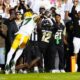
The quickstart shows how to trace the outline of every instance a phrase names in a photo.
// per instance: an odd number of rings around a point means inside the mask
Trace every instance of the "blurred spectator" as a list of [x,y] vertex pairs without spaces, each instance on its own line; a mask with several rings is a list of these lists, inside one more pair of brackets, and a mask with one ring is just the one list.
[[0,16],[1,14],[3,18],[9,18],[9,14],[10,6],[8,1],[5,2],[1,1],[0,1]]
[[14,39],[15,35],[15,33],[20,29],[22,22],[22,16],[20,11],[17,11],[15,14],[15,19],[11,22],[10,23],[10,30],[9,32],[10,40],[11,45]]
[[11,1],[8,0],[4,1],[5,11],[5,17],[8,18],[10,17],[9,10],[11,9],[10,2]]
[[39,10],[39,14],[45,15],[44,14],[46,9],[44,8],[46,7],[40,7]]
[[64,45],[66,46],[64,47],[65,51],[65,55],[66,61],[65,60],[66,64],[66,71],[69,72],[71,71],[71,66],[70,59],[71,61],[71,56],[73,56],[73,34],[74,36],[73,32],[74,26],[73,27],[73,22],[74,21],[70,20],[66,22],[66,32],[67,36],[66,34],[66,39],[68,43]]
[[44,9],[50,9],[51,7],[50,0],[40,0],[40,4],[39,2],[40,8],[42,6],[46,8]]
[[13,7],[14,9],[15,5],[16,7],[19,2],[19,0],[8,0],[10,1],[10,5],[12,9]]
[[39,11],[40,7],[44,7],[46,9],[50,9],[51,6],[50,1],[51,0],[30,0],[30,7],[34,12],[39,14]]
[[53,4],[54,4],[56,0],[50,0],[50,3]]
[[5,62],[5,40],[7,36],[7,27],[4,23],[1,15],[0,18],[0,65],[3,66],[4,66]]
[[2,0],[0,0],[0,14],[3,18],[5,16],[5,12],[4,7]]
[[51,7],[50,9],[53,19],[55,16],[56,12],[56,8],[55,7]]
[[[67,1],[65,8],[65,19],[70,20],[68,19],[72,19],[72,21],[74,16],[75,18],[75,14],[78,8],[79,8],[79,4],[78,0],[73,0],[73,3],[68,3]],[[70,5],[71,5],[71,6],[70,7]]]
[[77,57],[79,56],[77,56],[79,52],[80,48],[79,44],[80,46],[80,11],[78,11],[78,15],[75,17],[77,17],[75,21],[74,23],[73,21],[74,25],[74,34],[73,41],[74,51],[73,51],[75,58],[76,65],[75,66],[75,70],[76,72],[78,67],[77,62]]
[[7,20],[6,18],[4,22],[6,24],[8,28],[6,41],[6,56],[9,50],[11,45],[10,36],[8,35],[12,34],[10,32],[10,26],[11,28],[10,24],[15,18],[15,10],[14,9],[10,9],[9,12],[10,16]]
[[18,10],[22,13],[20,14],[24,14],[28,8],[29,7],[25,4],[25,0],[19,0],[19,2],[17,6],[15,8],[17,12]]
[[61,19],[64,20],[65,14],[64,9],[65,11],[65,2],[61,0],[57,0],[55,4],[56,12],[56,13],[61,15]]
[[40,0],[30,0],[30,7],[33,11],[34,12],[38,13],[39,14],[40,2]]
[[[68,22],[66,24],[67,27],[66,27],[68,35],[68,40],[67,38],[68,42],[68,46],[69,50],[68,49],[69,55],[66,56],[69,56],[69,58],[67,57],[68,60],[67,61],[69,60],[68,64],[69,62],[69,64],[66,65],[70,66],[70,59],[70,58],[73,54],[72,55],[73,49],[73,44],[74,46],[74,53],[77,53],[75,50],[75,45],[78,44],[74,42],[76,42],[75,38],[76,36],[79,37],[79,30],[78,32],[79,28],[78,25],[79,27],[78,23],[77,12],[80,8],[79,5],[80,7],[79,2],[80,1],[76,0],[71,1],[74,3],[68,3],[68,1],[65,7],[65,18]],[[76,58],[76,63],[77,63],[77,59]],[[77,68],[77,64],[75,65]],[[68,68],[69,70],[71,69],[69,68]],[[70,5],[71,5],[71,6],[70,7]],[[69,20],[70,20],[70,21],[69,22]],[[69,32],[70,32],[70,33],[69,34]],[[73,39],[73,37],[74,37],[74,38]],[[75,55],[76,55],[77,54],[75,54]]]

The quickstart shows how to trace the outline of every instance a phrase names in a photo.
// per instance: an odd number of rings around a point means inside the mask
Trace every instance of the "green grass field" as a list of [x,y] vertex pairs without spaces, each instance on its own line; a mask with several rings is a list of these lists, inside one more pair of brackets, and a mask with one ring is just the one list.
[[0,80],[80,80],[80,73],[30,73],[26,74],[10,74],[6,75],[4,74],[0,74]]

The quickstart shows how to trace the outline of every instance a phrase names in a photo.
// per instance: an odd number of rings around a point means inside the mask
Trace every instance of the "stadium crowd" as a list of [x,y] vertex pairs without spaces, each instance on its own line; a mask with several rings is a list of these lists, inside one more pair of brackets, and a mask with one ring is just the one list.
[[[60,72],[64,73],[67,72],[71,72],[71,56],[75,56],[75,63],[76,61],[75,68],[75,72],[78,71],[80,71],[80,51],[79,53],[80,47],[80,8],[80,0],[0,0],[0,71],[5,71],[5,67],[7,70],[8,68],[6,64],[7,58],[9,61],[10,56],[13,58],[10,61],[10,67],[14,64],[13,59],[16,54],[10,55],[9,56],[8,53],[16,35],[16,34],[22,26],[23,23],[22,23],[25,17],[25,15],[29,16],[29,14],[24,14],[29,11],[34,14],[36,14],[40,17],[36,22],[36,24],[34,30],[31,35],[29,40],[26,45],[25,50],[24,48],[23,53],[19,58],[16,63],[16,72],[24,73],[31,72],[38,72],[36,73],[43,72],[49,72],[53,73]],[[57,58],[57,56],[59,58],[59,62]],[[58,64],[58,67],[56,67],[56,64]],[[6,56],[8,55],[8,57]]]

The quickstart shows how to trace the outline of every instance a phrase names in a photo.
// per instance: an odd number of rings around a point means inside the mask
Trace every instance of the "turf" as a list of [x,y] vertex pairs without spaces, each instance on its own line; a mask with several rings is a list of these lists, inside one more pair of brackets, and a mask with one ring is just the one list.
[[4,74],[0,74],[0,80],[80,80],[80,73],[30,73],[26,74],[10,74],[6,75]]

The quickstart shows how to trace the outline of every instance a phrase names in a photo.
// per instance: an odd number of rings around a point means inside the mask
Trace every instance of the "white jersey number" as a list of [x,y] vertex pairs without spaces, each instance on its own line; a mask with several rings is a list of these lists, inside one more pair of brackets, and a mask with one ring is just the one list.
[[26,18],[28,19],[24,19],[22,25],[24,25],[28,24],[31,20],[33,18]]
[[56,32],[55,37],[55,39],[61,39],[62,38],[61,34],[62,36],[62,30],[58,30],[60,31]]
[[49,43],[49,39],[51,38],[52,32],[50,31],[46,31],[48,32],[44,31],[43,33],[42,40],[40,41],[45,41],[43,42]]

